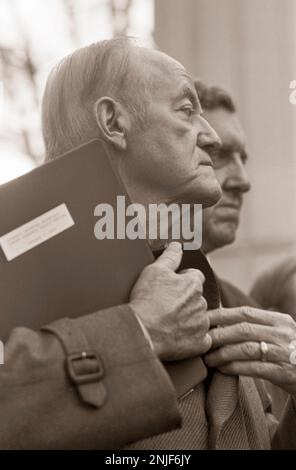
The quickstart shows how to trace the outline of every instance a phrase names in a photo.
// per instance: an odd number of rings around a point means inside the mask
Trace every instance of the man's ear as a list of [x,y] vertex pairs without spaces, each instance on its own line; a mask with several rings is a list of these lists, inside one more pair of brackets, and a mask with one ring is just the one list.
[[97,124],[105,141],[107,141],[116,146],[120,150],[126,150],[127,146],[126,135],[129,125],[129,120],[128,113],[121,104],[109,97],[102,97],[97,100],[94,106],[94,110]]

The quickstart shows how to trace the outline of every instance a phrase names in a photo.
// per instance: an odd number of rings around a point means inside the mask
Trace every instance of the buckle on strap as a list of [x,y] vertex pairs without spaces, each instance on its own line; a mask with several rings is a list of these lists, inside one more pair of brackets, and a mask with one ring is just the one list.
[[[102,362],[97,353],[93,351],[81,351],[83,352],[71,354],[67,356],[67,367],[69,375],[71,379],[75,384],[79,385],[96,382],[101,380],[104,375],[104,371],[103,367]],[[76,362],[76,368],[74,367]]]

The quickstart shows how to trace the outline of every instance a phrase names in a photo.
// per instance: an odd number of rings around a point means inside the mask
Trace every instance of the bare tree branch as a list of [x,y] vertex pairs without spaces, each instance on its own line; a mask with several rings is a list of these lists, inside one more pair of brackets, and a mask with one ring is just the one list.
[[63,0],[63,4],[67,19],[70,36],[73,42],[74,46],[78,47],[80,45],[81,41],[78,24],[76,15],[75,4],[72,0]]
[[124,5],[120,7],[116,0],[110,0],[110,2],[108,3],[111,16],[113,20],[113,36],[127,35],[130,24],[129,14],[134,0],[126,0]]

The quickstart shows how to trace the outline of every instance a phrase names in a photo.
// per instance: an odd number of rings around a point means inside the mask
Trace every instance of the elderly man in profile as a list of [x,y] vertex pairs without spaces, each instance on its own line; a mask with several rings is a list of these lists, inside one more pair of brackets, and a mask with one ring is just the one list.
[[[48,160],[90,139],[100,138],[129,193],[132,201],[147,206],[152,203],[202,203],[205,207],[213,205],[222,193],[214,177],[211,159],[219,154],[220,141],[213,129],[202,116],[199,100],[191,78],[183,66],[163,53],[136,46],[128,40],[119,39],[95,44],[77,51],[58,65],[49,77],[43,101],[43,132]],[[269,404],[253,379],[245,376],[272,379],[294,396],[296,392],[296,373],[289,363],[288,347],[296,334],[296,324],[287,318],[282,323],[282,315],[249,308],[221,309],[217,291],[210,270],[202,269],[207,276],[202,297],[203,278],[197,268],[204,269],[205,261],[194,252],[185,272],[175,273],[181,262],[182,254],[175,245],[169,254],[169,269],[156,263],[143,270],[131,294],[129,307],[136,317],[142,321],[150,336],[157,356],[164,362],[207,354],[208,376],[195,381],[194,386],[179,398],[178,405],[183,423],[180,429],[139,441],[129,448],[174,449],[225,449],[236,448],[255,449],[275,447],[292,448],[296,444],[290,428],[296,424],[295,405],[291,397],[287,413],[272,440],[269,416]],[[166,302],[158,305],[159,291],[165,293]],[[150,241],[152,250],[161,249],[161,242]],[[179,329],[173,333],[167,325],[177,323]],[[210,310],[206,312],[205,296]],[[239,159],[235,151],[235,164]],[[162,311],[162,323],[158,320]],[[198,373],[189,369],[193,376]],[[219,324],[225,328],[215,328]]]
[[[14,329],[5,345],[5,365],[0,367],[1,400],[0,449],[58,449],[115,448],[180,426],[182,409],[177,402],[176,392],[161,361],[173,361],[200,356],[210,349],[209,320],[206,314],[207,305],[202,292],[204,276],[198,269],[178,269],[182,261],[181,243],[170,244],[154,263],[143,270],[131,293],[129,303],[93,313],[74,320],[62,319],[37,331],[21,328]],[[199,202],[207,206],[216,202],[222,192],[212,169],[210,154],[221,144],[217,135],[200,114],[200,106],[193,82],[183,66],[164,54],[135,46],[130,40],[124,38],[100,42],[79,50],[63,60],[53,71],[48,80],[43,101],[43,132],[46,148],[46,159],[50,160],[73,148],[94,138],[100,138],[132,199],[146,205],[152,202]],[[83,382],[70,380],[67,358],[86,349],[94,351],[101,357],[104,368],[104,377],[92,379],[93,364],[80,360],[78,373],[83,375]],[[161,248],[157,241],[151,248]]]
[[[296,395],[296,372],[288,366],[287,347],[296,335],[296,323],[286,320],[284,325],[279,326],[279,314],[247,308],[221,309],[218,289],[212,272],[201,254],[192,253],[192,262],[182,266],[180,244],[172,244],[152,265],[144,269],[131,293],[129,305],[117,307],[126,315],[122,325],[127,333],[132,314],[143,323],[151,339],[156,355],[165,362],[205,356],[208,367],[207,377],[197,375],[197,369],[187,368],[189,361],[180,361],[184,379],[194,379],[186,393],[178,396],[178,408],[183,419],[182,428],[137,441],[130,449],[258,449],[274,447],[283,448],[295,447],[295,435],[290,432],[296,422],[295,405],[292,397],[287,412],[272,441],[265,400],[260,395],[253,379],[241,376],[271,376],[292,395]],[[93,138],[100,138],[105,146],[116,169],[134,202],[147,206],[152,203],[201,203],[206,207],[216,203],[222,191],[214,177],[211,159],[220,146],[220,139],[202,116],[198,97],[191,78],[182,65],[161,52],[140,48],[123,38],[95,44],[77,51],[58,65],[49,77],[43,101],[43,132],[49,160],[74,147]],[[83,317],[75,324],[82,327],[93,348],[99,339],[95,322]],[[94,447],[99,413],[105,413],[109,402],[98,411],[96,422],[91,409],[88,414],[93,423],[87,427],[87,434]],[[138,383],[147,391],[151,385],[144,372]],[[150,243],[153,250],[161,250],[161,241]],[[122,330],[116,329],[111,340],[120,339]],[[246,360],[244,350],[253,351],[252,361]],[[261,344],[269,342],[262,361]],[[129,438],[130,442],[142,438],[134,432]],[[130,374],[122,375],[117,385],[127,380]],[[111,417],[120,416],[122,411],[118,407]],[[79,437],[76,433],[74,444],[79,448]],[[135,392],[132,397],[137,403],[140,398]],[[150,411],[160,412],[162,408],[160,401],[156,410]],[[64,328],[63,319],[56,332]],[[85,436],[81,436],[81,447],[85,442]],[[203,290],[204,278],[199,268],[206,274]],[[138,360],[139,349],[133,359]],[[160,379],[157,385],[163,391]],[[175,272],[181,264],[181,272]],[[73,444],[70,436],[67,443]]]

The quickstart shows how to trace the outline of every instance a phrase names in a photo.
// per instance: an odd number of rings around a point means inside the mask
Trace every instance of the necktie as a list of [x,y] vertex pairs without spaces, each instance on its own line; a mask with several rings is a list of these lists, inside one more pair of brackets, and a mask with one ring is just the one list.
[[[238,378],[234,377],[226,376],[217,371],[209,368],[207,372],[207,377],[203,384],[199,384],[194,391],[183,399],[183,418],[186,422],[187,432],[196,435],[196,422],[193,417],[195,416],[194,409],[194,396],[201,393],[201,387],[205,396],[204,404],[208,423],[208,448],[216,448],[219,444],[219,439],[222,435],[222,443],[223,441],[223,435],[222,430],[227,424],[236,407],[238,399]],[[184,251],[182,261],[179,270],[191,268],[196,268],[203,272],[205,279],[203,290],[203,295],[207,301],[208,309],[215,309],[221,306],[220,294],[218,284],[214,273],[207,259],[200,249],[195,251]],[[194,369],[191,369],[188,373],[195,374]]]
[[[164,363],[165,367],[171,378],[175,386],[179,399],[191,389],[195,387],[207,377],[205,384],[206,390],[211,379],[212,371],[210,370],[207,372],[206,368],[200,357],[195,357],[195,358],[178,361],[168,362]],[[207,301],[208,309],[218,308],[221,304],[220,299],[220,295],[217,281],[212,269],[207,259],[204,255],[201,250],[188,251],[184,250],[182,260],[178,272],[191,268],[197,268],[202,271],[205,277],[205,281],[203,287],[203,295]],[[162,254],[163,250],[154,253],[155,259]]]

